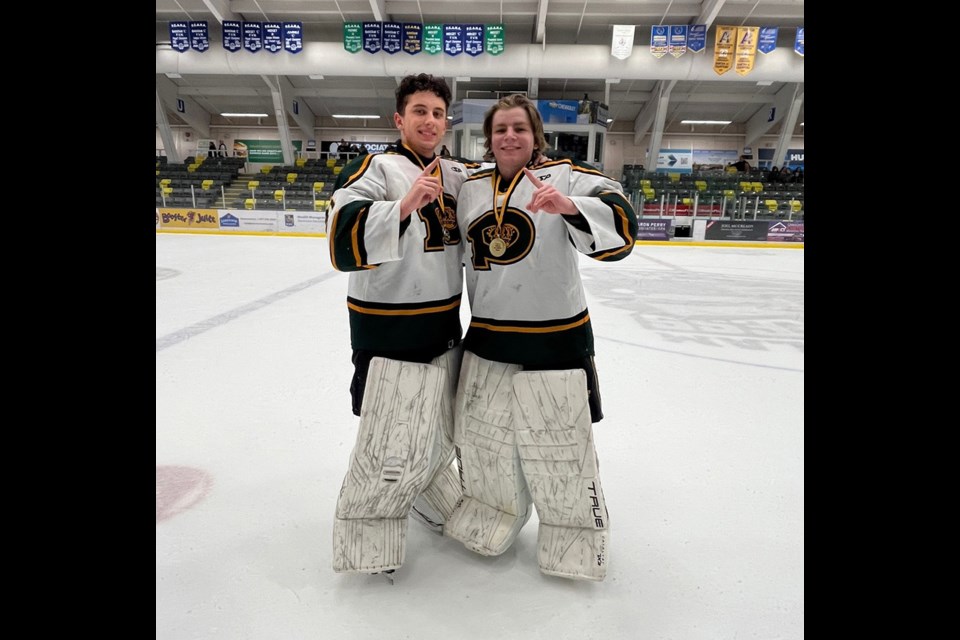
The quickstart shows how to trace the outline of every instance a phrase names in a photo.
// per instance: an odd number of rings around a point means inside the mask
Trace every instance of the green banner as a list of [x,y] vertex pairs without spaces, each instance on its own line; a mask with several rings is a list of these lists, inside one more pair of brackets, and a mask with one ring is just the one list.
[[485,48],[486,52],[492,55],[498,55],[504,51],[504,24],[485,25]]
[[443,24],[425,24],[423,30],[423,50],[429,54],[437,54],[441,52],[443,47]]
[[360,51],[362,47],[362,26],[360,22],[347,22],[343,24],[343,40],[345,50],[351,53],[356,53]]
[[[249,163],[265,163],[279,165],[285,164],[284,161],[281,143],[279,140],[250,140],[236,139],[234,142],[234,152],[237,157],[245,157]],[[302,150],[302,140],[292,141],[295,150],[298,151]]]

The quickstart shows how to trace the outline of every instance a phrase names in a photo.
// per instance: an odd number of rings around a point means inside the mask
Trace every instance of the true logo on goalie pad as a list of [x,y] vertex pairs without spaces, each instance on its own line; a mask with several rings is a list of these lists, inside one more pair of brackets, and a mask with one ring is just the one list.
[[592,512],[595,526],[598,530],[604,528],[603,514],[603,510],[601,509],[595,481],[593,481],[588,487],[589,496],[592,506]]

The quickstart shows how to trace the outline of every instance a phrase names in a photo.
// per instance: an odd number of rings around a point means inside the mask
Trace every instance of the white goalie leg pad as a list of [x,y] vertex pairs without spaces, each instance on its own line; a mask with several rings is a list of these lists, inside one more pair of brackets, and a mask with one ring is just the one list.
[[540,520],[538,535],[538,560],[542,573],[570,578],[600,581],[604,579],[607,565],[609,521],[599,477],[586,384],[586,374],[581,368],[572,370],[519,372],[513,378],[518,414],[517,443],[523,471]]
[[463,357],[455,414],[455,440],[458,448],[463,489],[463,498],[447,521],[443,534],[461,542],[469,549],[479,554],[491,556],[499,555],[509,548],[532,513],[531,500],[517,455],[514,428],[512,375],[519,370],[519,366],[489,361],[467,351]]
[[371,360],[367,377],[357,439],[337,502],[333,541],[333,567],[336,572],[372,573],[399,568],[404,560],[407,516],[416,495],[420,493],[435,467],[438,435],[437,424],[445,373],[436,365],[406,362],[376,357]]
[[411,516],[438,534],[442,534],[444,525],[462,495],[458,465],[455,459],[454,432],[454,406],[463,352],[461,346],[456,346],[430,362],[445,371],[445,382],[441,402],[437,458],[438,464],[434,473],[428,481],[424,490],[414,501]]

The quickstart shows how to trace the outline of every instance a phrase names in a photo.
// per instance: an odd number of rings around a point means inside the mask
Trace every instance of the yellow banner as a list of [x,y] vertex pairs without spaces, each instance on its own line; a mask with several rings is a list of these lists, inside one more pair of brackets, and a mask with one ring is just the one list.
[[186,228],[219,229],[219,221],[216,209],[165,208],[159,208],[157,213],[159,226],[163,228]]
[[718,26],[716,28],[716,32],[714,56],[714,63],[713,67],[715,72],[720,75],[730,70],[733,65],[734,53],[736,43],[737,27],[733,26]]
[[735,71],[738,75],[745,76],[753,69],[755,62],[759,31],[759,27],[739,27],[737,35],[736,58]]

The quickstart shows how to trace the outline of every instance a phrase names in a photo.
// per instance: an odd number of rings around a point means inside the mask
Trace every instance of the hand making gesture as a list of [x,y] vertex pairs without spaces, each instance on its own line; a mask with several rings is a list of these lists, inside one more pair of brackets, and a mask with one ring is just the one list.
[[529,211],[534,212],[542,210],[546,213],[575,214],[579,211],[573,201],[561,193],[554,186],[543,184],[528,168],[524,167],[523,171],[527,178],[535,185],[536,189],[533,197],[526,207]]
[[432,175],[440,161],[439,155],[425,167],[423,171],[416,179],[409,190],[400,202],[401,221],[407,218],[416,210],[437,199],[441,196],[443,189],[439,176]]

